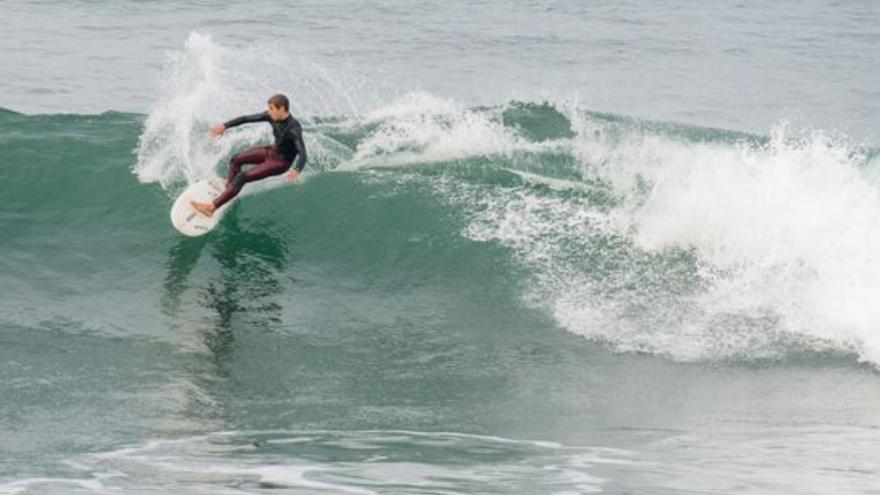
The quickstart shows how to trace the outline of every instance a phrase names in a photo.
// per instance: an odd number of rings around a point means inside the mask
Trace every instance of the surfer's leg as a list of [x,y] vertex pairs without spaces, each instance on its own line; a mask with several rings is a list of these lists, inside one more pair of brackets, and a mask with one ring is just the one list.
[[251,182],[263,179],[270,176],[280,175],[287,171],[290,167],[292,162],[280,158],[271,153],[270,154],[270,158],[263,162],[244,172],[243,173],[246,178],[246,182]]
[[270,151],[272,146],[261,146],[250,148],[236,155],[231,159],[226,180],[226,188],[222,194],[216,198],[210,203],[205,203],[191,202],[192,206],[201,213],[207,216],[211,216],[215,210],[236,196],[247,179],[241,171],[241,167],[246,164],[255,163],[261,163],[271,156]]
[[260,146],[256,147],[250,148],[234,156],[230,161],[228,172],[226,178],[227,185],[229,185],[236,176],[240,173],[242,165],[260,163],[265,161],[269,155],[270,146]]
[[264,162],[260,163],[248,170],[240,172],[228,183],[227,187],[222,194],[213,200],[214,208],[218,208],[238,195],[245,183],[260,180],[267,177],[282,174],[290,168],[292,161],[285,160],[278,156],[270,149],[267,153],[268,157]]
[[221,194],[212,201],[214,208],[217,209],[230,200],[237,196],[246,181],[245,173],[241,172],[236,175],[230,180],[229,180],[225,189]]

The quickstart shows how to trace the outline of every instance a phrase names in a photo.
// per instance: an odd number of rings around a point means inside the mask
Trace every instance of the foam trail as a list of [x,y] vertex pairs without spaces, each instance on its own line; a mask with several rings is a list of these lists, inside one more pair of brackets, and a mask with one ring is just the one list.
[[16,494],[36,491],[58,493],[79,489],[94,493],[252,493],[270,488],[279,493],[337,493],[366,494],[395,492],[408,493],[508,493],[526,488],[529,493],[599,493],[608,480],[593,474],[597,469],[609,466],[625,469],[643,464],[636,452],[606,448],[570,447],[551,442],[521,440],[457,433],[374,430],[370,431],[313,431],[236,431],[169,440],[154,440],[113,451],[77,456],[64,462],[70,476],[32,478],[0,483],[0,493]]
[[555,143],[535,143],[523,138],[516,130],[506,126],[500,116],[506,107],[502,106],[491,110],[477,110],[464,108],[455,101],[441,98],[422,92],[412,92],[404,95],[367,113],[357,124],[376,126],[373,130],[359,142],[353,156],[341,169],[350,170],[377,166],[386,167],[396,167],[471,159],[475,157],[508,156],[514,153],[536,153],[552,147]]

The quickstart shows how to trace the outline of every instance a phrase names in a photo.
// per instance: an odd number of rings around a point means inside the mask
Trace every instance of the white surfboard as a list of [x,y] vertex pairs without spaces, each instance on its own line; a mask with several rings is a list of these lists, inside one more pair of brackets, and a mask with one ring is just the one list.
[[184,235],[191,236],[200,236],[210,231],[218,224],[226,210],[236,199],[231,200],[218,209],[209,217],[192,208],[191,201],[203,203],[210,202],[222,193],[225,188],[225,181],[217,177],[207,179],[203,179],[192,184],[180,194],[173,204],[170,215],[173,226]]

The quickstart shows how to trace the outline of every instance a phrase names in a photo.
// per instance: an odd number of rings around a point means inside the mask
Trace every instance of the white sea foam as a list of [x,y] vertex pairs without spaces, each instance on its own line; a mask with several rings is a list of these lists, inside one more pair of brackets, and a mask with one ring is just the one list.
[[482,204],[465,234],[477,240],[495,240],[511,247],[536,274],[529,300],[547,308],[564,328],[623,350],[662,353],[681,359],[778,356],[795,346],[818,350],[831,349],[857,353],[862,360],[880,364],[880,306],[874,303],[880,296],[880,197],[865,156],[850,146],[817,133],[795,140],[784,125],[774,130],[768,144],[714,142],[702,143],[632,129],[610,133],[605,125],[570,112],[577,135],[570,148],[584,166],[584,176],[603,180],[619,203],[608,211],[572,196],[539,194],[526,188],[499,190],[476,201]]
[[251,493],[255,490],[272,488],[276,493],[335,493],[366,494],[395,492],[416,493],[509,493],[513,490],[546,493],[599,493],[606,480],[592,473],[599,466],[637,466],[640,462],[633,452],[616,449],[569,447],[554,442],[522,440],[458,433],[373,430],[369,431],[233,431],[169,440],[155,440],[113,451],[77,456],[64,462],[66,476],[22,479],[0,484],[0,493],[13,494],[34,492],[57,493],[74,490],[90,493]]
[[517,152],[537,152],[551,145],[546,143],[533,143],[523,138],[497,118],[497,111],[479,111],[461,107],[453,101],[439,98],[421,91],[404,95],[386,105],[381,106],[366,115],[361,123],[376,126],[358,145],[350,161],[340,168],[347,170],[374,167],[406,166],[459,160],[482,156],[507,155]]

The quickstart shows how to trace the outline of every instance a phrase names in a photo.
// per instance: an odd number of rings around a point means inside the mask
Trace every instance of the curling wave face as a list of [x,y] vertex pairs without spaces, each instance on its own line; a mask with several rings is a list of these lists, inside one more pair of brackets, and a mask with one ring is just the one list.
[[[503,247],[521,269],[522,300],[551,314],[561,327],[618,350],[657,353],[680,359],[774,358],[804,351],[853,353],[861,360],[880,363],[880,310],[871,303],[879,293],[880,267],[874,260],[880,240],[875,151],[851,146],[818,133],[796,135],[782,125],[765,137],[637,120],[586,111],[573,102],[521,103],[474,109],[425,93],[413,93],[359,115],[308,116],[307,139],[312,161],[301,189],[277,189],[281,181],[268,181],[246,192],[273,191],[241,209],[266,211],[267,220],[290,223],[293,208],[315,221],[363,217],[362,208],[375,209],[372,229],[326,232],[354,250],[368,241],[357,236],[393,236],[402,219],[391,211],[442,210],[454,219],[429,226],[453,243],[492,243]],[[44,219],[37,229],[23,216],[10,215],[11,226],[33,234],[61,231],[73,245],[82,245],[99,233],[130,238],[131,214],[141,223],[141,240],[172,237],[162,215],[168,203],[186,182],[224,170],[224,163],[236,150],[266,140],[269,131],[255,126],[213,141],[205,133],[211,115],[171,111],[161,104],[149,117],[111,113],[94,116],[23,116],[6,111],[1,117],[12,160],[27,160],[35,140],[51,146],[26,166],[9,166],[4,196],[15,208]],[[133,172],[141,183],[160,185],[158,190],[133,182],[124,167],[131,140],[140,131]],[[384,196],[385,201],[351,201],[353,183],[365,194]],[[35,238],[17,235],[25,245],[9,245],[13,259]],[[439,261],[424,258],[425,268]],[[21,132],[38,128],[39,136]],[[402,271],[387,278],[407,278]],[[341,247],[337,256],[351,258]]]

